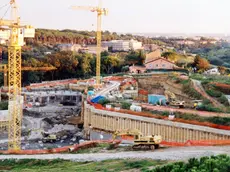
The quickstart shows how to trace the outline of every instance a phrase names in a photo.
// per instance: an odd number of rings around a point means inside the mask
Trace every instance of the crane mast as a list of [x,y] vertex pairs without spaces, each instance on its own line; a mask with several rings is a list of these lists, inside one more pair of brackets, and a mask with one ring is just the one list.
[[72,9],[77,10],[87,10],[93,12],[97,12],[97,51],[96,56],[97,54],[96,63],[96,84],[99,85],[100,85],[101,71],[101,42],[102,38],[101,32],[102,16],[103,15],[105,15],[105,17],[108,13],[108,9],[102,8],[102,4],[101,0],[99,1],[99,5],[97,7],[85,6],[72,6]]
[[11,1],[12,13],[12,21],[13,21],[17,20],[16,25],[12,25],[8,49],[8,64],[9,74],[8,78],[9,84],[9,119],[8,140],[8,149],[11,150],[20,150],[21,146],[21,132],[22,114],[22,110],[23,100],[21,97],[21,47],[19,44],[19,36],[21,29],[18,27],[20,23],[19,18],[16,19],[17,15],[17,7],[16,2],[13,0]]
[[[8,70],[9,74],[8,77],[9,84],[8,86],[9,90],[8,97],[9,95],[9,100],[8,111],[9,115],[8,136],[8,150],[20,150],[21,148],[21,133],[22,113],[23,99],[21,96],[21,45],[22,47],[24,42],[23,40],[24,36],[23,29],[30,28],[32,27],[24,26],[20,25],[20,19],[17,14],[17,8],[18,8],[15,0],[11,0],[10,2],[11,10],[11,19],[9,20],[5,20],[1,19],[0,22],[0,27],[4,27],[4,29],[6,29],[10,30],[10,34],[8,46]],[[6,75],[4,79],[6,80]]]

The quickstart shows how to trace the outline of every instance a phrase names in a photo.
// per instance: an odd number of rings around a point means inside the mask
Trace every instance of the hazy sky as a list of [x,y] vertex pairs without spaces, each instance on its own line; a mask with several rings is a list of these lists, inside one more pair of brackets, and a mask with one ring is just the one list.
[[[122,32],[143,32],[178,33],[230,33],[230,0],[103,0],[103,6],[109,8],[109,15],[103,18],[103,30]],[[85,30],[93,30],[96,26],[96,14],[86,11],[75,11],[68,8],[72,5],[89,5],[93,6],[98,4],[98,0],[17,0],[20,8],[19,12],[22,20],[38,28],[70,29]],[[2,6],[11,0],[0,0],[0,6]],[[0,9],[0,15],[2,17],[7,8]]]

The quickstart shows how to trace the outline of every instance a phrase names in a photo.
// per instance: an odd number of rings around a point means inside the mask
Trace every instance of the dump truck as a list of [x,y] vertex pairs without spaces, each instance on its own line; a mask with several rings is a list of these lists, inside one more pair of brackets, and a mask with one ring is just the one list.
[[160,135],[156,135],[144,136],[143,135],[139,130],[135,129],[129,129],[127,130],[118,130],[113,133],[113,140],[115,140],[117,136],[134,136],[134,146],[133,144],[132,149],[137,150],[144,149],[148,149],[152,150],[157,149],[159,148],[160,144],[162,141],[162,137]]
[[164,92],[167,102],[167,104],[172,106],[176,106],[180,108],[184,108],[185,102],[186,101],[182,101],[178,100],[177,99],[174,93],[171,92],[167,90]]

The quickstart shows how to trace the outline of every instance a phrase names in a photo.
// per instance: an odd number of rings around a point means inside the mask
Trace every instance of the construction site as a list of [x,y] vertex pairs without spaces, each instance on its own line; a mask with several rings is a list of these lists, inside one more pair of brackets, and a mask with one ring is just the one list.
[[[129,145],[131,151],[142,151],[158,153],[171,150],[180,152],[182,148],[193,147],[209,147],[217,154],[215,149],[222,146],[230,147],[230,127],[228,122],[229,114],[228,108],[207,93],[199,81],[194,79],[187,73],[175,71],[167,72],[126,73],[119,76],[101,76],[101,17],[108,14],[108,10],[101,7],[101,3],[98,7],[85,7],[75,6],[71,9],[80,10],[85,10],[97,13],[97,39],[96,76],[89,79],[71,79],[50,81],[35,83],[22,87],[22,71],[56,71],[56,67],[22,67],[21,48],[24,44],[24,38],[33,38],[36,30],[31,26],[22,25],[18,16],[16,0],[11,0],[10,5],[13,15],[11,20],[0,19],[0,28],[10,30],[8,49],[8,64],[2,64],[0,70],[3,74],[4,84],[1,88],[1,103],[8,103],[8,110],[0,110],[0,154],[7,154],[32,155],[75,152],[97,146],[102,143],[110,144],[115,153],[119,153],[116,147]],[[208,110],[209,105],[213,108],[221,108],[221,112]],[[201,151],[199,157],[207,154]],[[187,158],[194,156],[189,154]],[[25,158],[35,158],[29,156]]]

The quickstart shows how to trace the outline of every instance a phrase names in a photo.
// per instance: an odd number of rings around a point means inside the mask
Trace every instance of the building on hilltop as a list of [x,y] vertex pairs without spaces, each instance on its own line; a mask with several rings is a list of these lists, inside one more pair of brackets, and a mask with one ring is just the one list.
[[142,42],[139,42],[135,40],[114,40],[110,41],[103,41],[102,44],[103,46],[108,47],[109,47],[110,50],[115,51],[123,51],[127,52],[131,50],[135,50],[142,49]]
[[129,69],[130,73],[138,74],[141,73],[145,73],[146,71],[146,67],[144,66],[138,66],[132,65],[134,66],[130,66]]
[[[97,45],[87,45],[89,46],[82,47],[79,51],[83,53],[97,54]],[[101,52],[108,51],[108,47],[102,46],[101,48]]]
[[145,66],[136,66],[134,65],[129,67],[129,72],[132,73],[137,74],[144,73],[148,70],[154,70],[159,69],[172,70],[180,67],[177,66],[172,62],[162,57],[159,57],[145,63]]
[[146,63],[145,62],[146,70],[159,69],[173,69],[177,67],[174,63],[162,57],[158,58],[157,58],[153,60],[149,61]]
[[71,51],[78,52],[80,50],[81,46],[82,45],[76,44],[61,44],[57,45],[57,46],[60,51]]

